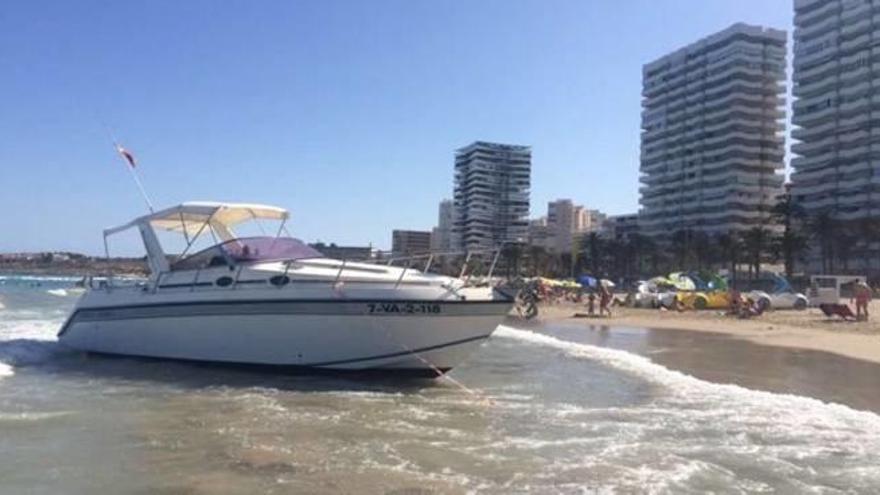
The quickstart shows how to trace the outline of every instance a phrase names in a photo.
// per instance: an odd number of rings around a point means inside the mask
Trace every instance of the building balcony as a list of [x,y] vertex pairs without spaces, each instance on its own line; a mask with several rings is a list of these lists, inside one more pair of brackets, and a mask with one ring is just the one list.
[[839,74],[839,80],[841,84],[848,85],[856,85],[861,80],[868,80],[871,75],[871,71],[870,67],[863,65]]
[[813,78],[836,70],[839,64],[838,59],[832,59],[815,66],[810,67],[807,69],[795,70],[794,74],[796,79]]
[[[792,137],[802,142],[808,142],[820,139],[829,133],[833,132],[838,126],[837,122],[832,121],[822,123],[822,122],[813,125],[800,127],[792,130]],[[798,115],[796,114],[793,119],[793,124],[798,125],[796,121]]]
[[844,98],[851,98],[860,95],[864,94],[866,97],[871,87],[871,80],[864,80],[855,84],[846,86],[842,86],[839,91],[839,95]]
[[853,22],[842,22],[840,32],[842,39],[850,39],[858,36],[866,32],[870,29],[872,20],[870,15],[859,18]]
[[794,87],[794,91],[793,96],[799,100],[809,98],[832,97],[836,96],[836,92],[839,86],[839,76],[837,72],[828,72],[823,79],[810,81],[800,80]]
[[872,11],[872,5],[869,3],[859,3],[857,4],[853,4],[854,6],[843,10],[840,13],[840,19],[845,26],[853,21],[861,18],[870,19]]
[[836,143],[834,136],[829,135],[816,140],[799,142],[792,145],[791,149],[792,153],[802,156],[816,152],[828,147],[832,147]]
[[836,150],[832,150],[821,154],[809,156],[796,157],[791,160],[791,166],[797,169],[807,169],[821,166],[833,159],[836,155]]
[[[840,8],[839,4],[835,2],[827,2],[824,0],[814,0],[825,4],[806,14],[795,14],[795,23],[798,27],[811,25],[821,21],[826,17],[837,13]],[[800,7],[801,2],[796,2],[796,8]]]
[[806,185],[804,186],[794,183],[793,192],[798,195],[802,195],[806,197],[813,197],[813,201],[818,201],[814,198],[821,196],[827,195],[836,190],[836,184],[832,182],[813,185]]
[[838,140],[841,146],[850,147],[855,147],[859,145],[869,143],[871,139],[871,131],[860,128],[851,132],[840,134],[838,136]]
[[840,23],[840,21],[836,15],[833,15],[818,19],[814,22],[800,27],[796,27],[796,39],[805,40],[812,40],[817,38],[838,27]]
[[862,98],[840,104],[839,108],[840,116],[849,115],[857,111],[862,112],[871,107],[871,100],[867,97]]
[[869,45],[871,38],[871,34],[869,31],[850,40],[840,42],[840,51],[843,53],[849,52]]
[[862,112],[857,112],[854,114],[841,115],[836,127],[843,129],[853,129],[867,124],[870,120],[871,116],[869,111],[864,111]]
[[[793,64],[793,69],[797,72],[822,64],[834,58],[838,48],[836,45],[829,45],[812,53],[801,55],[796,55]],[[796,40],[797,38],[797,34],[795,34]]]
[[808,113],[801,112],[797,113],[793,116],[792,123],[795,125],[803,127],[815,126],[819,124],[824,123],[835,116],[838,110],[836,106],[830,106],[826,108]]

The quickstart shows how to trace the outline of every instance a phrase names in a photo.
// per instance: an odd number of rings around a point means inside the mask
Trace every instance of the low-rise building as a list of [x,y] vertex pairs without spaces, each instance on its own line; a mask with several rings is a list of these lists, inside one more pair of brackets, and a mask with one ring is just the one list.
[[640,234],[639,227],[639,214],[623,214],[621,215],[612,215],[607,217],[603,224],[601,231],[603,237],[611,239],[624,239],[629,238],[636,234]]
[[364,260],[372,258],[373,254],[373,246],[339,246],[334,243],[326,244],[322,242],[308,244],[310,246],[320,252],[325,256],[329,258],[338,259]]
[[393,256],[407,256],[427,253],[431,251],[431,231],[399,230],[395,229],[392,233],[392,250]]

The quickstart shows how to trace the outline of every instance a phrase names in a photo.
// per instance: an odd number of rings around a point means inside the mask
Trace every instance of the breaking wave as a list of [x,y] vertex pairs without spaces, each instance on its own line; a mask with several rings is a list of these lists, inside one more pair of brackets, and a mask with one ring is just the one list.
[[[736,385],[712,383],[662,366],[645,357],[625,351],[572,342],[530,331],[500,327],[495,336],[557,351],[567,358],[587,360],[643,380],[658,389],[649,403],[635,406],[559,411],[566,421],[586,423],[598,431],[607,429],[614,432],[605,448],[595,455],[588,454],[568,468],[611,464],[630,467],[620,473],[622,484],[636,487],[670,490],[683,489],[702,479],[713,479],[731,487],[737,486],[747,492],[769,489],[766,480],[741,480],[741,468],[768,472],[780,478],[781,487],[800,492],[827,489],[849,491],[870,490],[880,484],[880,418],[877,414],[802,396],[753,390]],[[650,470],[643,459],[653,459]],[[669,478],[671,472],[683,476]]]
[[0,378],[14,375],[14,367],[34,365],[42,363],[54,358],[61,350],[55,334],[62,324],[61,320],[20,319],[14,320],[0,321]]
[[733,384],[721,384],[705,381],[678,371],[672,370],[656,363],[645,357],[625,351],[568,341],[544,334],[501,326],[494,335],[557,349],[574,358],[595,361],[666,388],[671,399],[678,400],[692,400],[696,402],[708,402],[719,401],[736,403],[739,410],[743,407],[784,407],[786,411],[796,410],[802,413],[809,412],[809,418],[814,419],[821,417],[824,426],[832,426],[826,421],[831,417],[836,418],[839,427],[854,423],[862,427],[869,426],[880,436],[880,415],[865,411],[856,410],[844,405],[824,402],[810,397],[753,390]]

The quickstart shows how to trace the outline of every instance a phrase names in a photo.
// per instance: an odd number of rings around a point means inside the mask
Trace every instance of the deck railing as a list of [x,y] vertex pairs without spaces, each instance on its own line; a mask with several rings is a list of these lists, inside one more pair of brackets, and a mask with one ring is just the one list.
[[[441,274],[456,277],[464,281],[463,287],[479,284],[493,279],[503,248],[499,248],[443,252],[421,253],[402,256],[396,256],[390,252],[376,252],[371,258],[341,258],[334,280],[327,282],[334,286],[345,282],[344,274],[348,269],[355,270],[352,264],[370,264],[384,266],[398,266],[403,267],[393,284],[395,289],[404,283],[408,271],[417,270],[427,274],[436,265],[437,261],[445,258],[453,261],[441,269]],[[242,281],[240,277],[246,264],[239,263],[233,266],[233,273],[219,278],[215,281],[199,280],[204,275],[202,266],[195,270],[191,281],[166,283],[172,272],[161,272],[152,280],[132,280],[146,291],[155,293],[163,289],[173,288],[194,290],[198,286],[216,285],[224,288],[235,289],[243,283],[254,284],[256,280]],[[110,291],[128,284],[118,284],[112,273],[102,277],[88,277],[87,284],[89,288]],[[288,275],[291,265],[298,262],[308,262],[311,258],[295,260],[283,260],[284,270],[282,275],[268,278],[262,282],[282,288],[290,281]],[[484,274],[479,272],[484,260],[488,262],[488,269]],[[460,269],[451,272],[457,261],[461,263]],[[482,262],[474,267],[473,259],[477,259]]]

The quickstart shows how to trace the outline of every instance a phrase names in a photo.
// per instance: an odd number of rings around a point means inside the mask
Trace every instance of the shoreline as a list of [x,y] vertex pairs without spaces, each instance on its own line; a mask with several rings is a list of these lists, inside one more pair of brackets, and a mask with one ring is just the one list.
[[[719,315],[718,311],[685,312],[681,313],[648,309],[613,308],[613,317],[573,317],[576,312],[586,312],[582,305],[566,303],[552,306],[542,305],[537,321],[548,323],[563,321],[570,323],[579,323],[586,326],[615,326],[634,327],[668,331],[686,331],[719,334],[761,345],[825,352],[880,365],[880,324],[873,322],[848,322],[828,320],[815,309],[803,311],[776,311],[754,319],[745,320]],[[880,314],[880,308],[872,304],[872,313],[875,318]],[[805,324],[796,324],[797,320],[804,320]]]

